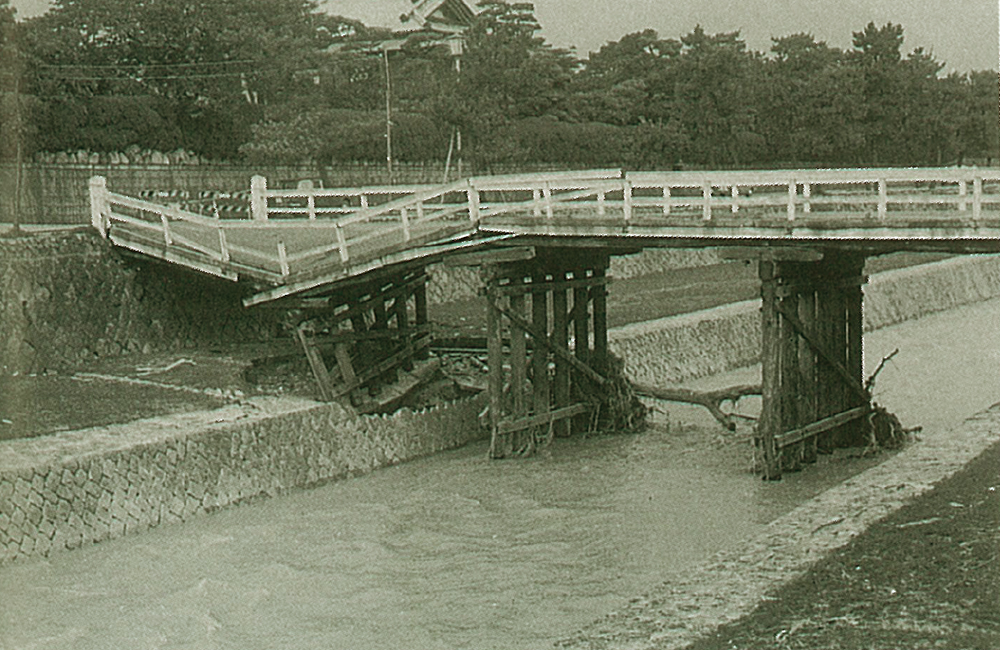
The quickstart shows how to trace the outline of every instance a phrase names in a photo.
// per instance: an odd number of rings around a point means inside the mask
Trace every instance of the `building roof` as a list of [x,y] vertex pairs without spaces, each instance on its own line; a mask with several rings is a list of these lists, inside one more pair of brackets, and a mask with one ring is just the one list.
[[475,11],[463,0],[327,0],[321,8],[328,13],[358,20],[370,27],[384,27],[396,32],[408,32],[424,30],[446,33],[458,33],[470,25],[475,17]]

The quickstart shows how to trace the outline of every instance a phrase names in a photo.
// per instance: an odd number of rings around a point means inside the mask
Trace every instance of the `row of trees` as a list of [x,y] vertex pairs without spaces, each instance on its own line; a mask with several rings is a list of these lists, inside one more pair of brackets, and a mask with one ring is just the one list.
[[376,44],[389,35],[351,20],[321,13],[313,0],[57,0],[48,14],[16,24],[7,0],[0,0],[0,86],[3,127],[30,151],[75,150],[120,151],[131,145],[160,150],[183,148],[217,159],[287,162],[385,159],[387,100],[391,110],[393,156],[398,160],[442,160],[462,142],[462,156],[479,164],[538,162],[654,168],[688,164],[716,167],[791,164],[889,165],[954,163],[970,157],[996,157],[999,141],[997,71],[941,74],[943,64],[919,48],[903,56],[903,28],[897,24],[869,25],[854,34],[853,48],[841,51],[803,33],[774,38],[770,53],[750,51],[738,32],[710,34],[699,28],[675,40],[648,30],[628,35],[583,59],[543,41],[531,5],[481,1],[478,18],[466,33],[459,72],[451,51],[432,37],[415,37],[387,55]]

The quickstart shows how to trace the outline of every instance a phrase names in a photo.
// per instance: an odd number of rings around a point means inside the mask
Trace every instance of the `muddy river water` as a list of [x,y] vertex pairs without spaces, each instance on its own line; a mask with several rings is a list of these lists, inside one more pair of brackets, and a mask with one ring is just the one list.
[[[483,443],[347,480],[222,511],[185,523],[0,570],[0,648],[84,648],[369,649],[542,648],[711,554],[760,531],[765,524],[823,490],[882,459],[831,457],[778,483],[763,483],[749,471],[749,443],[744,433],[727,434],[698,410],[662,405],[651,429],[641,434],[560,441],[540,456],[519,461],[488,462]],[[906,426],[924,425],[924,436],[937,435],[1000,399],[1000,301],[991,301],[887,328],[866,337],[868,371],[894,347],[901,351],[879,376],[876,399],[898,413]],[[742,382],[758,371],[750,369],[697,382],[706,385]]]

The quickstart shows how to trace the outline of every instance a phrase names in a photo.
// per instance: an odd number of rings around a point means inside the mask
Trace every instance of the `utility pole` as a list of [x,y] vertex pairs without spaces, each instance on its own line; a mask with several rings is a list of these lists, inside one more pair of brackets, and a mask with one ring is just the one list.
[[385,74],[385,89],[386,137],[386,157],[389,179],[389,183],[393,184],[394,180],[394,176],[392,152],[392,125],[391,102],[391,79],[389,62],[388,47],[383,47],[384,66]]
[[20,232],[21,191],[22,177],[22,148],[23,144],[20,99],[20,75],[15,76],[14,99],[16,151],[15,160],[15,180],[14,203],[14,211],[12,219],[12,235],[18,236]]

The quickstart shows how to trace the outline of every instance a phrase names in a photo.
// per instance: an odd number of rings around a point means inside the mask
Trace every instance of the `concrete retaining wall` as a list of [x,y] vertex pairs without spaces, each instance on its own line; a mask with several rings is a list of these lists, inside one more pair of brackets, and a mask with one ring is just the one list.
[[476,420],[485,400],[476,398],[416,412],[405,409],[390,416],[353,416],[337,405],[279,398],[263,398],[218,410],[165,417],[119,425],[0,443],[0,564],[91,544],[163,524],[185,521],[191,517],[252,498],[337,479],[467,443],[484,435]]
[[[658,384],[688,380],[750,365],[760,360],[760,301],[748,301],[714,309],[624,326],[609,333],[611,350],[626,361],[626,374],[637,382]],[[895,270],[873,275],[865,289],[864,313],[866,330],[873,330],[927,314],[1000,296],[1000,254],[957,257],[939,262]]]

